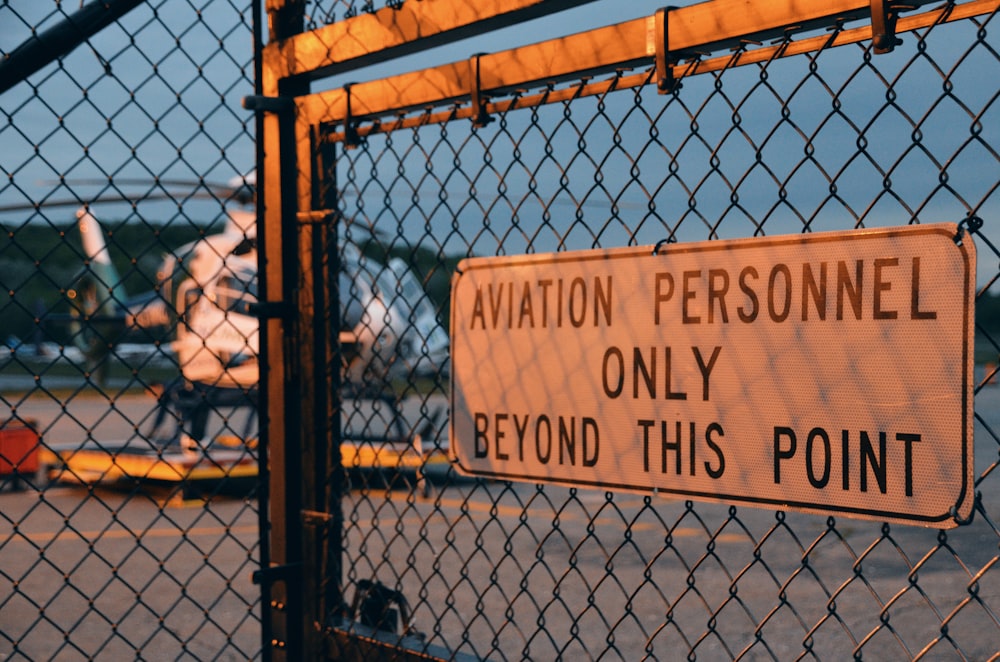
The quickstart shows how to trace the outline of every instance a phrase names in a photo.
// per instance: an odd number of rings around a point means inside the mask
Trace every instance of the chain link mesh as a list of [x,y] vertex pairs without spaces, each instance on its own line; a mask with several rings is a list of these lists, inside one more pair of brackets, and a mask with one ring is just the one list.
[[[593,81],[521,92],[484,127],[412,119],[407,128],[373,130],[336,164],[345,241],[360,253],[341,283],[344,309],[365,308],[373,282],[388,303],[405,302],[410,321],[405,370],[382,383],[368,375],[344,400],[345,476],[343,548],[345,596],[373,579],[405,596],[408,633],[456,654],[492,659],[855,658],[987,659],[999,652],[1000,620],[997,358],[1000,348],[998,300],[996,87],[1000,66],[989,15],[911,33],[893,55],[873,56],[865,43],[687,77],[673,94],[658,95],[644,72],[619,72],[599,94],[583,93]],[[218,359],[217,337],[236,335],[244,345],[206,388],[179,379],[188,363],[169,342],[190,320],[174,317],[154,335],[123,336],[122,310],[99,314],[86,302],[108,300],[154,313],[135,297],[158,286],[160,299],[173,294],[200,269],[189,244],[222,230],[253,159],[252,117],[239,109],[239,97],[252,92],[247,9],[213,0],[200,6],[163,2],[138,8],[58,61],[3,94],[0,268],[0,385],[1,574],[0,653],[13,659],[150,657],[246,659],[260,655],[260,599],[248,576],[260,564],[257,493],[233,461],[255,460],[256,394],[237,372],[256,341],[236,316],[257,295],[245,273],[231,267],[210,300],[226,313],[192,335],[195,347]],[[966,219],[980,217],[976,352],[976,507],[970,524],[948,531],[590,490],[459,478],[439,458],[446,448],[448,368],[427,325],[416,323],[422,302],[447,321],[449,279],[460,257],[767,235]],[[24,39],[65,19],[72,8],[0,5],[0,52],[9,56]],[[119,277],[112,279],[79,239],[72,211],[85,205],[98,221]],[[423,460],[414,469],[372,471],[387,437],[422,441]],[[374,10],[373,3],[311,4],[309,28]],[[252,236],[243,224],[237,245],[197,244],[217,259],[250,249]],[[175,455],[200,458],[210,481],[180,463],[157,473]],[[407,288],[391,258],[414,274],[424,293]],[[571,101],[546,102],[563,88],[581,90]],[[188,286],[190,304],[209,297]],[[381,328],[370,313],[361,331]]]
[[[989,659],[1000,653],[1000,580],[997,576],[998,440],[998,246],[995,222],[1000,161],[996,147],[998,53],[990,30],[997,16],[987,15],[909,33],[891,55],[873,55],[869,41],[795,55],[737,67],[743,51],[684,63],[692,71],[671,94],[657,95],[651,72],[621,71],[604,81],[591,78],[493,99],[491,122],[481,127],[450,121],[448,108],[430,108],[372,125],[358,122],[361,144],[341,152],[336,172],[347,241],[377,241],[386,253],[432,253],[438,261],[423,273],[424,283],[453,268],[455,256],[488,256],[797,233],[930,222],[984,222],[978,233],[975,424],[977,502],[971,522],[949,531],[610,492],[463,478],[430,463],[422,468],[434,486],[427,497],[414,484],[354,470],[343,495],[345,596],[375,580],[404,596],[422,645],[482,659]],[[415,427],[446,397],[446,365],[429,383],[384,386],[415,413]],[[447,290],[431,291],[441,321],[449,319]],[[434,426],[440,448],[447,444],[442,427]]]
[[[46,64],[45,52],[26,59],[24,48],[54,35],[88,29],[79,12],[114,3],[0,3],[0,64],[20,80],[0,94],[0,340],[0,578],[0,657],[7,659],[249,659],[261,655],[260,592],[249,580],[260,559],[255,443],[257,431],[253,388],[222,393],[217,381],[201,388],[182,378],[183,359],[172,343],[186,321],[157,309],[199,267],[193,243],[224,230],[229,210],[241,208],[232,193],[254,167],[253,116],[240,109],[240,97],[254,90],[249,5],[212,0],[203,3],[145,2],[85,39],[71,52]],[[213,271],[199,293],[221,302],[227,293]],[[190,337],[207,352],[217,332],[204,327]],[[101,251],[80,234],[83,226],[104,239]],[[227,255],[229,248],[203,242],[204,254]],[[230,282],[243,302],[254,292]],[[217,325],[245,334],[220,315]]]

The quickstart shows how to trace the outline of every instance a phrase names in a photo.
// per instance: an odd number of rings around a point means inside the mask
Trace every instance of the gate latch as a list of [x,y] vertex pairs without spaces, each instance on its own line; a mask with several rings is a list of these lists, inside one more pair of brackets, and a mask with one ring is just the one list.
[[259,569],[253,572],[251,578],[252,582],[256,585],[270,585],[279,581],[287,582],[296,577],[301,570],[301,563],[290,563],[292,564],[277,565]]

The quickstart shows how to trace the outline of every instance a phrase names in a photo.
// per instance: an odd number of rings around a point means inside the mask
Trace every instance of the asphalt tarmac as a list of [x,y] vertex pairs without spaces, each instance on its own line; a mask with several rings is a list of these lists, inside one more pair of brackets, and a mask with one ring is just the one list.
[[[429,495],[356,477],[344,504],[348,587],[366,578],[399,587],[410,601],[416,627],[437,645],[489,659],[587,659],[604,650],[610,659],[640,659],[650,650],[663,660],[693,648],[700,659],[728,659],[745,650],[746,659],[789,659],[808,648],[821,659],[845,659],[862,640],[865,658],[894,659],[915,655],[926,647],[929,659],[960,659],[951,637],[968,659],[988,659],[1000,649],[997,529],[978,512],[969,524],[942,535],[937,530],[721,504],[698,504],[634,494],[455,478],[448,474],[437,478]],[[0,493],[0,658],[51,659],[156,659],[248,659],[260,650],[259,590],[249,579],[259,560],[257,503],[252,494],[183,501],[168,491],[56,485],[44,490]],[[0,414],[36,419],[46,444],[60,447],[133,438],[151,423],[154,396],[138,393],[108,399],[36,392],[30,397],[3,396]],[[995,523],[1000,513],[1000,471],[990,471],[999,457],[1000,387],[989,386],[976,396],[976,472],[984,510]]]

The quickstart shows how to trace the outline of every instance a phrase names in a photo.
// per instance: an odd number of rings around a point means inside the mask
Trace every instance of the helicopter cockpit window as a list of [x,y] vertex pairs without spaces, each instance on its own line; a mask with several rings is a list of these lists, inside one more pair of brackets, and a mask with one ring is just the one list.
[[221,275],[216,284],[216,297],[217,305],[223,310],[243,315],[251,315],[250,308],[257,300],[256,282],[252,274],[244,274],[238,273]]

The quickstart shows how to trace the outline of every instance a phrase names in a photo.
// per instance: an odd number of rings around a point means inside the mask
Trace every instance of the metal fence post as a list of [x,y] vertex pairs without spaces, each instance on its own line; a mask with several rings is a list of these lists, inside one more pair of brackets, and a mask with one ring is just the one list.
[[[264,159],[258,164],[259,190],[263,212],[263,227],[259,237],[262,257],[261,290],[263,305],[276,305],[277,314],[262,317],[262,365],[268,366],[261,379],[263,403],[261,428],[270,467],[270,534],[267,541],[271,564],[262,584],[266,585],[264,610],[265,634],[271,637],[263,642],[265,660],[303,660],[306,629],[303,616],[302,455],[302,417],[288,413],[300,406],[302,394],[299,372],[301,320],[297,316],[299,273],[297,174],[294,113],[266,113],[259,139]],[[269,12],[270,43],[302,32],[304,25],[304,3],[292,0]],[[261,88],[264,99],[288,98],[308,88],[308,82],[283,80],[264,50]]]

